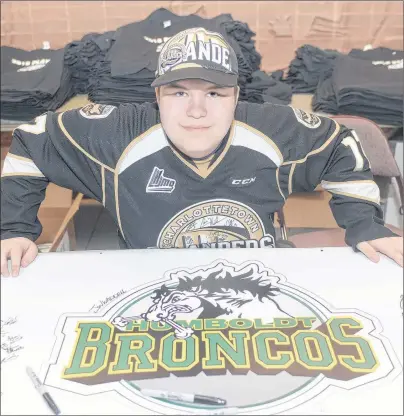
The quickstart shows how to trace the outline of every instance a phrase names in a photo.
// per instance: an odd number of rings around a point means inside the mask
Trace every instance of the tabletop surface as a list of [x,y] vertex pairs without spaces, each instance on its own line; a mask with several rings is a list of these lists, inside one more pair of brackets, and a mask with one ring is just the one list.
[[[150,250],[97,251],[41,254],[29,268],[23,270],[19,278],[1,278],[1,379],[1,414],[52,414],[26,374],[26,366],[32,367],[64,414],[387,414],[403,414],[403,325],[402,304],[403,284],[402,269],[386,257],[376,265],[349,248],[308,249]],[[146,388],[219,397],[228,401],[225,407],[212,407],[144,396],[140,390]]]

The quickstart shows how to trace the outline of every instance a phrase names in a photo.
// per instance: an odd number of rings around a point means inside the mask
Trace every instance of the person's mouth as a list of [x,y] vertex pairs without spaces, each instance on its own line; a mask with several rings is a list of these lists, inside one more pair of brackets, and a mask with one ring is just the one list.
[[205,131],[209,129],[211,127],[203,126],[182,126],[185,130],[190,131],[196,132],[197,131]]

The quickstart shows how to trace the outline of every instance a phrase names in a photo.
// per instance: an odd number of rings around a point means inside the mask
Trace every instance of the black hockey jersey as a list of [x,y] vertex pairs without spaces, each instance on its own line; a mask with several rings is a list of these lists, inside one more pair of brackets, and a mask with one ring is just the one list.
[[125,246],[129,248],[148,248],[275,247],[273,214],[282,207],[287,197],[294,192],[312,191],[319,183],[333,194],[331,208],[339,225],[347,229],[346,241],[354,247],[358,242],[394,235],[391,231],[383,226],[382,213],[379,203],[379,189],[372,179],[369,163],[355,133],[329,119],[286,106],[269,104],[256,104],[240,102],[225,145],[209,160],[197,163],[185,158],[170,144],[160,123],[158,109],[155,104],[126,104],[118,106],[91,104],[81,109],[58,113],[49,112],[16,129],[10,151],[5,160],[2,176],[2,204],[1,239],[22,236],[34,240],[42,233],[37,217],[38,208],[43,198],[48,181],[80,192],[101,202],[113,217]]

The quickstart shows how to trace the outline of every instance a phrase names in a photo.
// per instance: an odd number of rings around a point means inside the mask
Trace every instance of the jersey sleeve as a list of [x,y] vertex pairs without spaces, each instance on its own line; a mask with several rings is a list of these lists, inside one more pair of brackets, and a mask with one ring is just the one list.
[[113,178],[117,161],[129,142],[147,128],[148,123],[155,121],[155,111],[148,106],[134,105],[111,106],[91,104],[83,108],[60,113],[48,112],[38,117],[32,122],[21,125],[14,130],[12,143],[3,165],[1,190],[2,196],[1,239],[16,237],[25,237],[35,241],[43,230],[37,217],[39,207],[44,198],[47,184],[51,182],[74,191],[80,192],[105,204],[106,194],[106,177]]
[[[45,196],[45,191],[49,181],[34,162],[31,156],[19,138],[19,133],[14,131],[12,143],[9,151],[4,161],[1,178],[1,240],[16,237],[25,237],[35,241],[42,232],[42,227],[37,217],[39,207]],[[33,127],[36,125],[28,124]]]
[[298,159],[284,161],[284,169],[289,167],[288,176],[288,193],[308,191],[314,190],[319,185],[332,194],[330,206],[336,221],[340,227],[346,230],[345,239],[346,243],[356,249],[357,243],[396,235],[384,226],[383,213],[380,204],[380,194],[378,185],[374,182],[370,164],[362,147],[356,132],[348,129],[329,119],[321,118],[321,122],[327,123],[329,127],[327,133],[319,135],[313,134],[311,144],[307,149],[307,154],[300,154]]
[[333,120],[287,106],[267,104],[246,104],[237,111],[247,119],[247,123],[264,133],[277,148],[281,158],[277,171],[278,188],[284,199],[294,192],[311,192],[319,185],[333,195],[329,204],[338,225],[346,230],[345,241],[354,248],[361,242],[396,235],[384,226],[383,214],[380,204],[380,195],[378,185],[374,182],[369,162],[364,152],[357,134]]

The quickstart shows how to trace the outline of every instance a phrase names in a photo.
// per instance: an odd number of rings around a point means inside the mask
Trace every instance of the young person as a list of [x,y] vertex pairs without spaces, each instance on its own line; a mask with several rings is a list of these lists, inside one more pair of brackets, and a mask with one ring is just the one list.
[[160,53],[154,86],[158,103],[151,103],[115,106],[90,104],[81,109],[57,113],[48,112],[14,130],[11,148],[5,160],[2,176],[1,273],[8,277],[7,258],[11,258],[13,276],[18,275],[20,266],[26,267],[38,255],[35,241],[42,231],[36,214],[49,181],[82,193],[101,202],[115,219],[122,247],[130,248],[275,247],[273,216],[292,192],[312,191],[319,184],[332,193],[331,208],[338,224],[346,230],[346,242],[374,261],[378,261],[378,250],[403,265],[402,240],[384,226],[379,200],[379,190],[372,177],[368,160],[355,133],[332,120],[286,106],[238,102],[237,59],[231,47],[221,35],[201,28],[193,28],[179,33],[167,41]]

